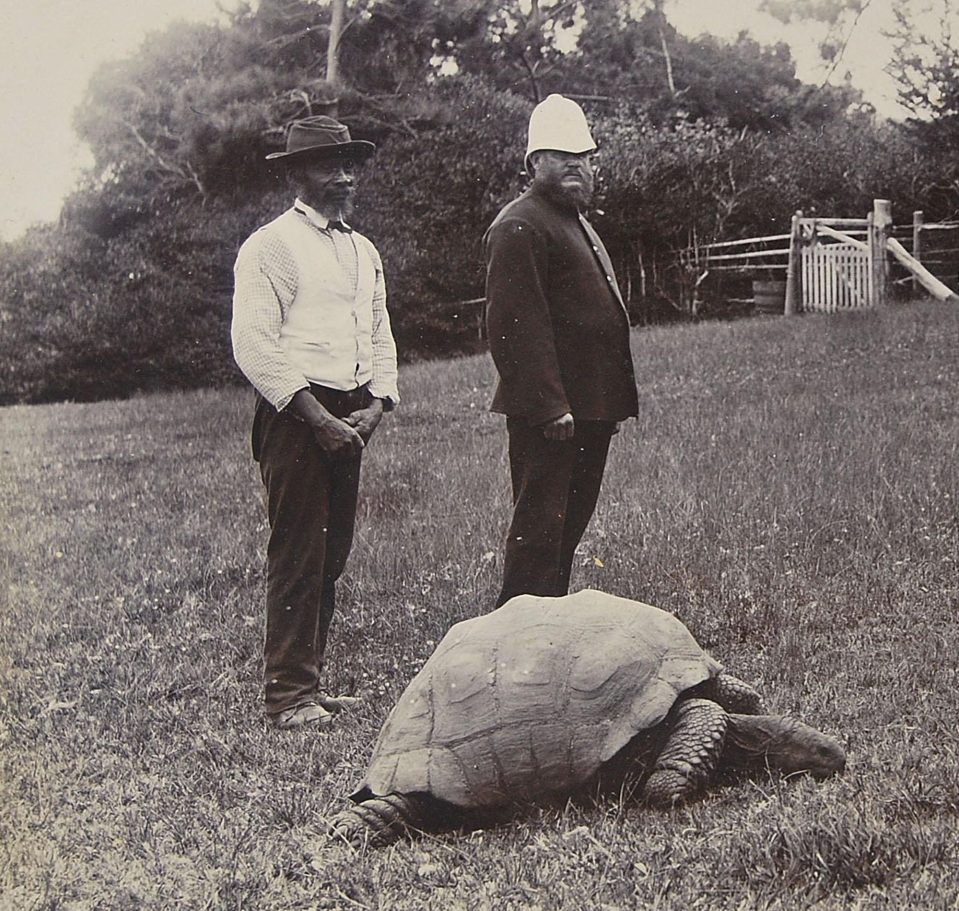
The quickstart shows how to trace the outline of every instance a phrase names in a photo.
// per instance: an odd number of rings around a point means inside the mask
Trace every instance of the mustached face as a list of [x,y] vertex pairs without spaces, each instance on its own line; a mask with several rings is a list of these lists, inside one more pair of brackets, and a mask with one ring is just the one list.
[[303,162],[291,167],[289,174],[289,181],[297,196],[305,203],[329,218],[347,218],[352,210],[352,203],[355,190],[355,178],[356,166],[354,162],[348,159],[335,159]]
[[542,150],[532,154],[531,161],[534,171],[533,183],[553,198],[575,208],[582,210],[588,206],[594,192],[594,171],[591,152],[577,154],[552,150]]

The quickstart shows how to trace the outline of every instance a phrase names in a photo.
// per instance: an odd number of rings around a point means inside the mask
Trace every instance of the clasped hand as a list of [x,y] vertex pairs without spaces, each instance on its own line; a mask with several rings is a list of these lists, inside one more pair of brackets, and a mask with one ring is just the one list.
[[343,418],[334,417],[316,398],[307,387],[297,391],[291,402],[291,410],[303,421],[309,425],[318,444],[323,451],[334,457],[347,457],[359,455],[383,416],[383,401],[375,398],[366,408],[356,410]]
[[357,410],[342,418],[331,417],[313,426],[314,434],[321,448],[331,455],[348,457],[358,455],[363,449],[381,420],[383,411],[382,404],[379,400],[375,400],[370,406]]
[[331,417],[326,420],[312,425],[313,433],[321,449],[333,457],[358,455],[364,447],[365,441],[355,429],[346,423],[345,419]]
[[344,423],[355,429],[362,439],[364,443],[368,442],[383,416],[383,405],[381,399],[374,399],[370,405],[365,408],[355,411],[343,418]]

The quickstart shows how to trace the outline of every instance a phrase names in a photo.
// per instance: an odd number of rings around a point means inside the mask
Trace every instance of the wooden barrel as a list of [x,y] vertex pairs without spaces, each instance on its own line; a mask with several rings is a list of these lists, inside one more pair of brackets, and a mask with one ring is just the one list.
[[784,313],[786,290],[786,280],[774,280],[762,281],[756,280],[752,282],[753,292],[753,301],[755,310],[760,313],[780,314]]

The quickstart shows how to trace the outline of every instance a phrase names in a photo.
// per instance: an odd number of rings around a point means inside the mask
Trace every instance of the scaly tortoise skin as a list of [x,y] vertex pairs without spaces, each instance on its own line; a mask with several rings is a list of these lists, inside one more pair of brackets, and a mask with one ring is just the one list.
[[725,673],[675,616],[652,606],[591,590],[557,598],[520,595],[493,612],[454,625],[401,696],[381,730],[364,780],[351,797],[355,804],[330,820],[331,834],[354,844],[389,844],[407,828],[426,827],[437,806],[466,810],[489,809],[573,791],[590,781],[614,757],[627,755],[645,778],[642,795],[653,806],[668,807],[694,797],[722,767],[769,768],[787,773],[807,771],[820,778],[842,771],[845,762],[842,748],[831,738],[798,721],[767,714],[761,696],[748,685]]

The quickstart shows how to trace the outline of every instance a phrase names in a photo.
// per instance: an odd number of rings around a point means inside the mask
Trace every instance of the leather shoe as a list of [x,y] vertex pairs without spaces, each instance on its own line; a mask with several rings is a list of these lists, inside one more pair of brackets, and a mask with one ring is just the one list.
[[290,730],[300,728],[309,724],[316,724],[322,727],[329,727],[332,722],[332,713],[316,701],[308,701],[281,712],[273,718],[274,725],[281,730]]
[[315,696],[317,703],[323,708],[329,712],[335,714],[353,707],[362,700],[358,697],[340,695],[334,696],[321,692],[317,692]]

